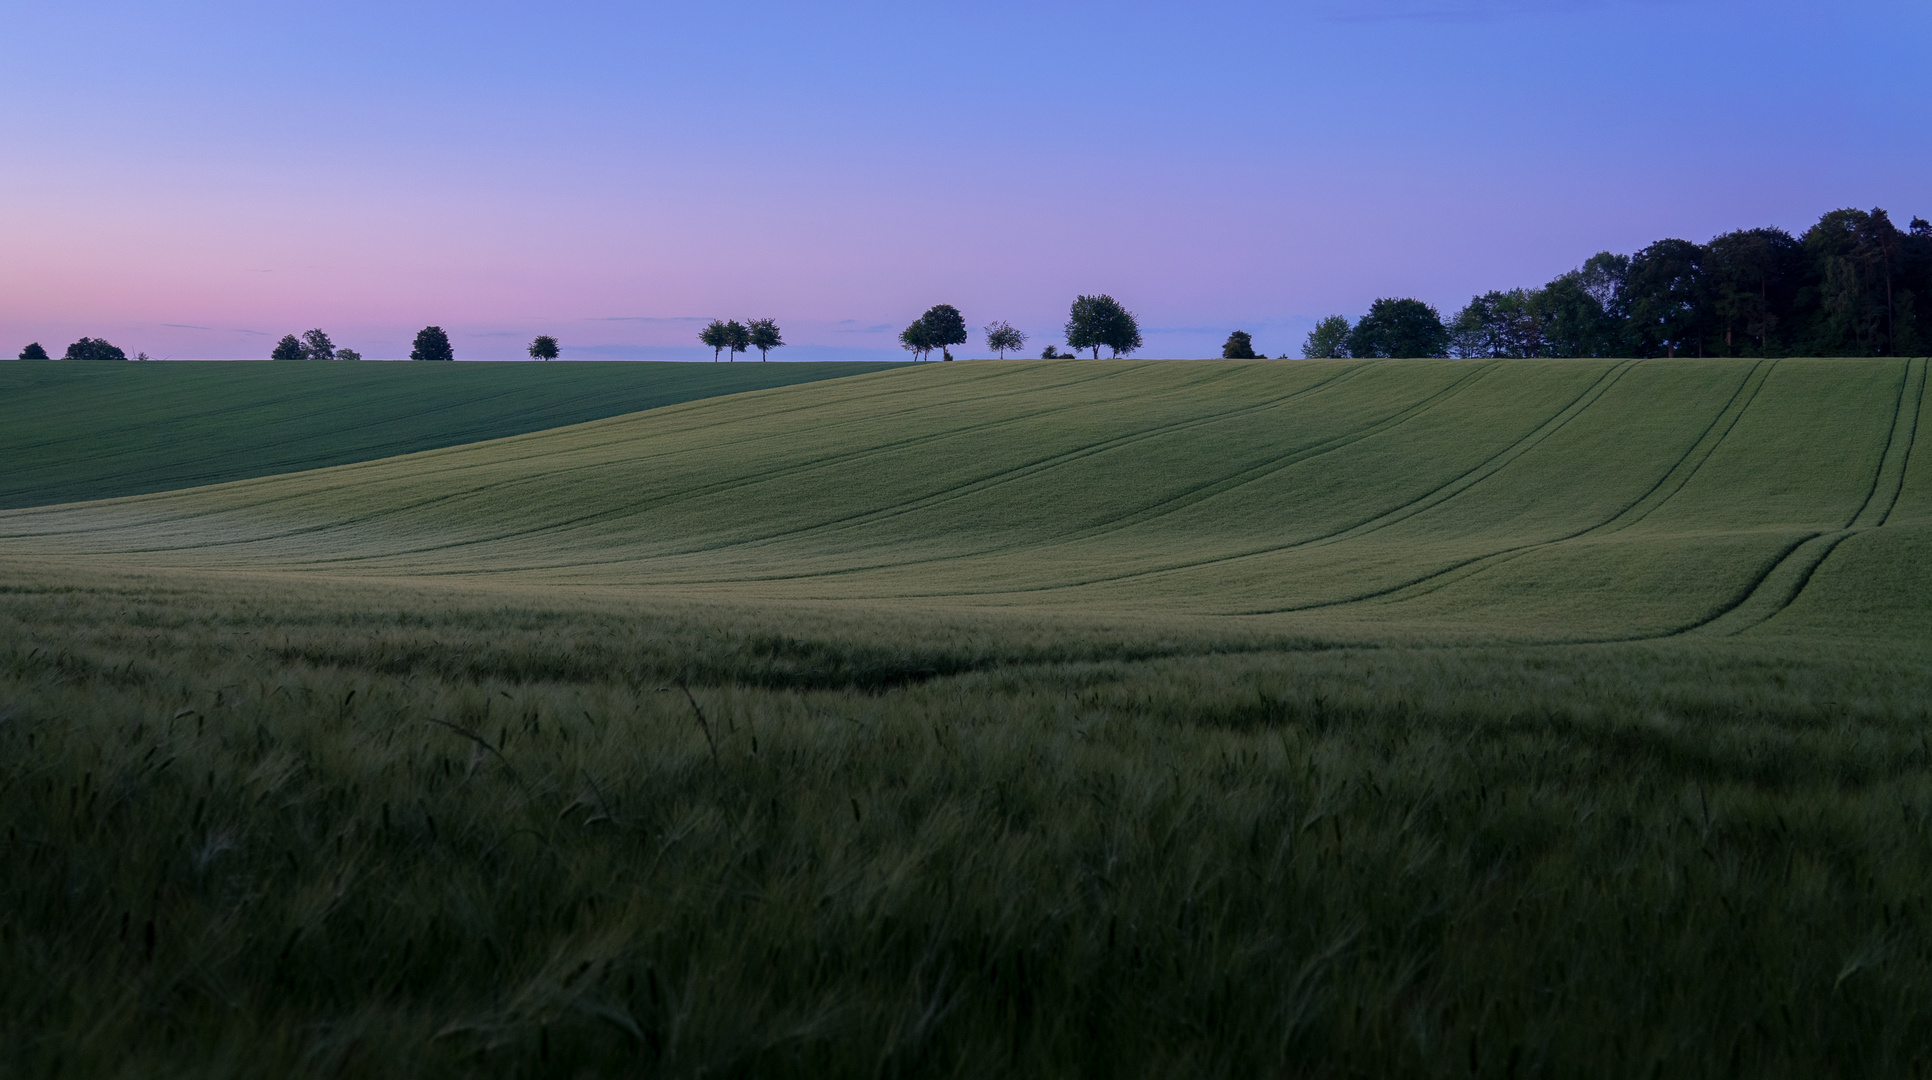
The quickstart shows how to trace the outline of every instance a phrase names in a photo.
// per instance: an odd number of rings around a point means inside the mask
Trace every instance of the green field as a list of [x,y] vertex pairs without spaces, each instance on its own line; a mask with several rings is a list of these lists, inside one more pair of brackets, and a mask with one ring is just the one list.
[[151,492],[359,461],[571,424],[699,398],[878,370],[885,364],[472,363],[440,364],[317,362],[174,362],[163,364],[81,363],[55,360],[0,363],[0,509]]
[[688,402],[555,430],[216,486],[0,513],[0,1072],[24,1076],[927,1076],[1922,1076],[1932,1057],[1932,460],[1915,444],[1926,400],[1926,360],[1031,362],[925,365]]

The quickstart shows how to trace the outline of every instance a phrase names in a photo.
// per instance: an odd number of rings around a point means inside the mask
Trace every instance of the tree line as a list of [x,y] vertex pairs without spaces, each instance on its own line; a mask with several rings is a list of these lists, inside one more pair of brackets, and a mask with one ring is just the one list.
[[1703,244],[1668,237],[1629,255],[1601,252],[1541,287],[1480,293],[1445,322],[1432,306],[1411,298],[1378,299],[1355,324],[1338,314],[1321,320],[1303,343],[1304,357],[1456,356],[1460,357],[1851,356],[1921,355],[1932,351],[1932,224],[1916,216],[1900,231],[1883,209],[1829,211],[1799,237],[1771,226],[1724,233]]

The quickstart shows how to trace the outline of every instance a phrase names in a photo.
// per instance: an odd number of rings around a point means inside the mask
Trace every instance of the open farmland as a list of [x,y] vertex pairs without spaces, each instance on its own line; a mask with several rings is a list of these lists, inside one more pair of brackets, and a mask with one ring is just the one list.
[[1932,973],[1932,459],[1916,444],[1927,390],[1923,359],[1000,363],[932,365],[689,402],[561,429],[219,486],[0,512],[0,919],[0,1059],[17,1075],[985,1075],[1914,1075],[1926,1068]]
[[359,461],[571,424],[704,397],[877,370],[891,365],[865,363],[733,364],[629,363],[476,363],[444,364],[306,361],[252,362],[84,363],[57,360],[0,362],[0,508],[136,494]]

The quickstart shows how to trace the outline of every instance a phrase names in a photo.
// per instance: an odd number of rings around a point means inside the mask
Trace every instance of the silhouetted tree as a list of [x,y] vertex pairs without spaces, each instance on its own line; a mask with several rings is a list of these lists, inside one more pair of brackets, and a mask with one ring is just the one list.
[[943,360],[953,360],[949,349],[950,345],[967,343],[968,331],[962,313],[949,303],[932,306],[919,320],[927,326],[928,349],[936,348],[942,351]]
[[302,334],[303,352],[304,358],[318,360],[332,360],[336,358],[336,351],[329,336],[319,328],[315,328]]
[[750,345],[761,351],[761,362],[766,361],[769,350],[784,346],[780,329],[772,318],[750,320],[748,327]]
[[1803,243],[1808,264],[1809,291],[1813,306],[1807,351],[1822,355],[1886,355],[1895,352],[1893,342],[1897,329],[1897,282],[1906,246],[1884,210],[1845,209],[1828,212],[1804,236]]
[[751,337],[749,328],[735,320],[731,320],[726,325],[727,346],[730,354],[729,360],[735,363],[735,356],[748,350],[751,346]]
[[987,341],[987,347],[994,348],[1002,360],[1006,350],[1018,350],[1024,346],[1028,335],[1002,321],[983,328]]
[[547,362],[556,359],[560,353],[559,345],[557,339],[548,335],[538,335],[528,347],[528,355],[532,358]]
[[1622,300],[1629,263],[1628,256],[1602,251],[1576,269],[1558,277],[1540,290],[1539,307],[1542,314],[1542,329],[1547,355],[1559,357],[1600,357],[1620,355],[1627,351]]
[[1265,358],[1257,354],[1253,347],[1251,334],[1238,330],[1231,333],[1222,348],[1222,359],[1252,359]]
[[1632,256],[1624,288],[1624,300],[1630,343],[1638,356],[1675,355],[1679,351],[1693,351],[1702,356],[1700,330],[1700,302],[1704,300],[1703,247],[1685,240],[1671,238],[1655,242]]
[[1040,355],[1041,359],[1049,359],[1077,358],[1077,354],[1071,353],[1062,353],[1058,351],[1057,346],[1049,343],[1043,350]]
[[1349,354],[1348,347],[1351,325],[1348,319],[1341,315],[1331,315],[1319,321],[1306,337],[1302,347],[1302,356],[1309,359],[1326,358],[1346,358]]
[[363,358],[361,354],[351,349],[343,348],[335,351],[335,359],[341,361],[360,362]]
[[1449,323],[1451,354],[1463,357],[1531,357],[1544,355],[1544,340],[1540,308],[1541,291],[1518,290],[1493,291],[1474,297]]
[[1760,228],[1732,232],[1716,237],[1705,247],[1704,268],[1707,281],[1708,326],[1706,333],[1711,349],[1723,355],[1777,355],[1788,351],[1787,340],[1795,328],[1788,325],[1803,277],[1804,247],[1784,229]]
[[44,347],[36,341],[27,345],[20,353],[18,358],[22,360],[46,360],[50,358]]
[[1070,310],[1070,318],[1066,326],[1067,341],[1075,350],[1091,348],[1093,357],[1097,360],[1099,347],[1108,347],[1116,357],[1130,354],[1143,344],[1136,317],[1108,294],[1078,296]]
[[899,336],[901,347],[913,353],[916,362],[924,358],[935,346],[931,339],[931,329],[922,318],[908,325]]
[[1348,348],[1354,357],[1434,357],[1447,355],[1448,334],[1436,309],[1422,301],[1410,298],[1381,298],[1373,303],[1369,312],[1358,321],[1350,335]]
[[423,361],[454,361],[453,349],[446,333],[441,327],[432,325],[424,328],[416,336],[410,356],[410,360]]
[[723,321],[714,319],[704,327],[699,336],[701,343],[714,349],[714,363],[718,361],[720,353],[730,346],[731,339],[729,329]]
[[280,361],[300,360],[304,358],[304,348],[301,340],[295,334],[287,334],[282,337],[273,348],[271,352],[271,360]]

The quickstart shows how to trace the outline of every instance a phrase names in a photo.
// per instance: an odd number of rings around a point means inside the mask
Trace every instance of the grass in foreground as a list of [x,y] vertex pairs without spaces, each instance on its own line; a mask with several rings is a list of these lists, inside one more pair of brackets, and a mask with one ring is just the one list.
[[1932,755],[1926,742],[1932,678],[1919,650],[1746,641],[1530,648],[1325,648],[1320,641],[1243,636],[1209,623],[1139,625],[881,614],[859,609],[644,607],[178,576],[123,581],[14,573],[0,617],[0,1071],[13,1076],[1172,1075],[1445,1076],[1919,1075],[1932,1022]]
[[518,363],[180,362],[143,364],[9,361],[0,369],[0,509],[154,492],[366,460],[513,435],[713,396],[881,370],[893,365],[870,363],[699,364],[674,363]]

